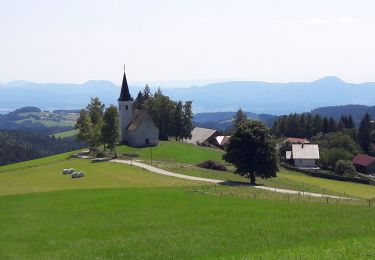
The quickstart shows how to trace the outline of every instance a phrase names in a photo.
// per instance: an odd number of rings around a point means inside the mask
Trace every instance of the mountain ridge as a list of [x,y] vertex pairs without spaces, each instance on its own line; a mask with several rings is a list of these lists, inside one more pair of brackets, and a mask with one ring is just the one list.
[[[254,81],[230,81],[213,83],[201,86],[194,86],[186,88],[161,88],[163,92],[174,100],[192,100],[194,113],[206,112],[235,111],[240,108],[259,114],[273,114],[277,115],[288,114],[292,112],[307,112],[319,107],[332,106],[348,104],[373,105],[375,98],[375,82],[355,83],[348,83],[335,76],[329,76],[310,82],[293,82],[285,83]],[[84,83],[32,83],[25,81],[13,81],[9,83],[2,84],[0,88],[0,108],[14,109],[25,106],[37,106],[43,109],[78,109],[84,107],[89,101],[90,97],[99,97],[107,105],[117,103],[120,87],[107,80],[90,80]],[[144,86],[130,85],[131,94],[134,98]],[[151,86],[152,91],[156,90],[158,86]]]

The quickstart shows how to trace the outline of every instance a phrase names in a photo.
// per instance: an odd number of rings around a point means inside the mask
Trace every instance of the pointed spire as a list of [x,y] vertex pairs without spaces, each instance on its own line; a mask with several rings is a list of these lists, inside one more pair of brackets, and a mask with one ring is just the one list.
[[125,64],[124,66],[124,71],[122,84],[121,93],[119,98],[118,101],[132,101],[132,99],[130,95],[129,89],[125,72]]

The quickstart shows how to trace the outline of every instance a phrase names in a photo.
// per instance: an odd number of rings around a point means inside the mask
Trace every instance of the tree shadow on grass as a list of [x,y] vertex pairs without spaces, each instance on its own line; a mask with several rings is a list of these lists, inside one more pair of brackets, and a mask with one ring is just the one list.
[[225,180],[227,181],[220,182],[219,185],[230,186],[234,187],[245,186],[251,186],[249,187],[256,186],[265,186],[262,184],[253,184],[246,182],[235,181],[231,181]]

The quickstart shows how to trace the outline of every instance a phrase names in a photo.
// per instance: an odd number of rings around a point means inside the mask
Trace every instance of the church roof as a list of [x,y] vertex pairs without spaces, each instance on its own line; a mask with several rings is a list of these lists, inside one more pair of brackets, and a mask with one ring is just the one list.
[[121,93],[119,98],[118,101],[132,101],[131,95],[130,94],[129,89],[125,72],[125,69],[124,71],[123,80],[122,82]]
[[135,131],[139,126],[142,122],[146,116],[147,114],[147,112],[143,110],[135,110],[133,119],[132,120],[128,127],[128,130],[131,131]]

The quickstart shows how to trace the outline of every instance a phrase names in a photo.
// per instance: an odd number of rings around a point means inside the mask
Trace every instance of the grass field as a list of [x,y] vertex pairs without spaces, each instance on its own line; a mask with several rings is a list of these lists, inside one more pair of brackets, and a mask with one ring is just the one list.
[[117,153],[120,155],[126,153],[136,153],[140,155],[139,159],[151,161],[151,151],[153,160],[166,161],[188,163],[192,164],[196,164],[205,160],[211,159],[217,161],[222,161],[223,152],[217,149],[208,148],[204,147],[200,147],[195,145],[178,142],[170,141],[161,141],[157,147],[149,148],[133,148],[126,146],[121,146],[117,147]]
[[61,138],[72,137],[76,135],[77,135],[79,130],[77,129],[74,129],[66,131],[53,134],[54,137],[55,135],[55,138]]
[[32,121],[33,124],[39,123],[47,127],[61,126],[62,127],[74,127],[76,123],[72,121],[59,121],[45,120],[41,120],[30,118],[25,118],[27,119],[22,119],[15,122],[20,123],[21,123],[24,121]]
[[0,196],[0,239],[1,243],[0,252],[1,258],[16,258],[39,259],[47,258],[68,259],[101,259],[105,258],[142,259],[219,258],[261,258],[286,259],[371,258],[375,257],[375,226],[371,224],[375,216],[374,208],[361,206],[339,205],[309,204],[263,200],[249,200],[211,196],[189,192],[179,188],[129,188],[125,189],[78,190],[7,196]]
[[[288,195],[288,200],[282,198],[286,195],[258,190],[251,187],[229,187],[204,184],[155,174],[132,166],[107,162],[94,163],[89,160],[70,158],[73,152],[0,167],[0,259],[189,259],[194,258],[255,259],[364,259],[375,258],[375,227],[373,223],[375,216],[374,206],[353,205],[333,202],[326,204],[317,200]],[[237,175],[195,168],[190,166],[205,159],[221,160],[221,152],[215,150],[171,142],[164,142],[154,150],[158,159],[167,161],[163,167],[176,167],[176,171],[191,175],[222,179],[246,180]],[[297,173],[282,171],[279,176],[267,184],[307,186],[336,190],[342,187],[365,197],[373,193],[372,186],[354,184],[314,178]],[[62,168],[72,168],[85,171],[86,177],[74,180],[68,175],[61,175]],[[136,151],[147,161],[147,149],[134,149],[119,147],[123,152]],[[194,156],[192,152],[204,157]]]

